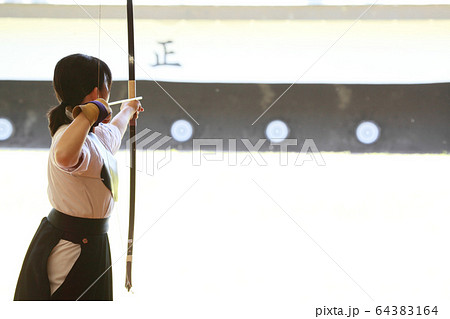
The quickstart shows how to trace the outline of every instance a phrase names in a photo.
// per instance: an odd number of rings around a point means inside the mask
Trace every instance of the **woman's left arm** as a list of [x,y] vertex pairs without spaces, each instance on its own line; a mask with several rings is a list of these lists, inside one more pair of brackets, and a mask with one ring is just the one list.
[[117,127],[121,133],[121,137],[123,137],[126,131],[129,122],[135,113],[138,113],[144,111],[142,107],[140,102],[136,100],[125,103],[123,103],[120,109],[120,112],[111,120],[111,124]]

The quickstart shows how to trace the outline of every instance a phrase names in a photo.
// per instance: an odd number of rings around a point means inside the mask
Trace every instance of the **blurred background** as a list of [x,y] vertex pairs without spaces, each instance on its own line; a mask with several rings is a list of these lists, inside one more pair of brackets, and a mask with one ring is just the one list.
[[[120,166],[120,199],[114,210],[109,234],[112,248],[116,307],[103,309],[115,317],[134,305],[149,317],[244,318],[314,318],[317,306],[358,306],[367,318],[375,317],[375,305],[441,306],[443,316],[450,293],[448,242],[449,203],[450,93],[450,1],[393,0],[225,1],[141,1],[134,1],[137,92],[145,109],[138,119],[138,162],[136,236],[132,295],[124,289],[128,206],[128,163],[127,134],[117,156]],[[68,54],[82,53],[99,57],[111,67],[114,81],[110,101],[126,98],[128,73],[127,34],[125,1],[29,1],[0,1],[0,188],[0,209],[4,219],[1,243],[7,260],[1,266],[8,279],[0,291],[0,298],[15,311],[28,311],[10,303],[26,249],[40,221],[51,208],[46,196],[48,149],[51,141],[47,126],[46,111],[57,102],[51,85],[55,63]],[[157,142],[149,137],[154,131],[171,138],[152,150]]]

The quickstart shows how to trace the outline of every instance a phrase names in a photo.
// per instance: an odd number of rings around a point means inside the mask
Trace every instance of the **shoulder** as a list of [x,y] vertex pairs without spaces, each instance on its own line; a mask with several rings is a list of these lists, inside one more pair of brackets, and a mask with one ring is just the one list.
[[92,165],[93,160],[97,157],[100,157],[96,153],[93,147],[91,142],[86,138],[86,139],[81,147],[80,154],[78,161],[76,165],[72,167],[68,167],[62,166],[56,161],[56,152],[57,146],[63,134],[67,129],[69,125],[67,124],[61,126],[55,133],[52,138],[52,142],[49,153],[49,168],[55,168],[62,171],[73,174],[76,173],[81,173],[88,170],[89,165]]
[[59,127],[55,133],[52,138],[52,143],[53,143],[59,140],[61,136],[65,131],[68,128],[69,124],[64,124]]
[[67,129],[69,125],[67,124],[60,126],[52,137],[50,152],[53,153],[63,134]]

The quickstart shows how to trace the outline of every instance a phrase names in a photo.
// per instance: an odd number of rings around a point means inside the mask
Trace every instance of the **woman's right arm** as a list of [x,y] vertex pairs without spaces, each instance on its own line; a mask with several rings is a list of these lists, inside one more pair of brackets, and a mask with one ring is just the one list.
[[58,165],[67,168],[75,167],[79,162],[82,147],[91,126],[90,122],[85,115],[81,112],[72,122],[62,134],[59,140],[55,146],[55,159]]

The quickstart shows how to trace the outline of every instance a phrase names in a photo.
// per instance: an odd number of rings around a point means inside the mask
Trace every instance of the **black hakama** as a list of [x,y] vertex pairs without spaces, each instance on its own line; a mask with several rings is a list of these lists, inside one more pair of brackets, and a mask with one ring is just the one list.
[[[111,259],[109,243],[107,234],[108,219],[89,219],[70,216],[52,209],[48,217],[43,218],[38,229],[31,242],[25,257],[16,288],[14,300],[98,300],[104,301],[113,300]],[[61,286],[51,295],[47,269],[47,261],[52,250],[62,238],[81,246],[81,253]]]

